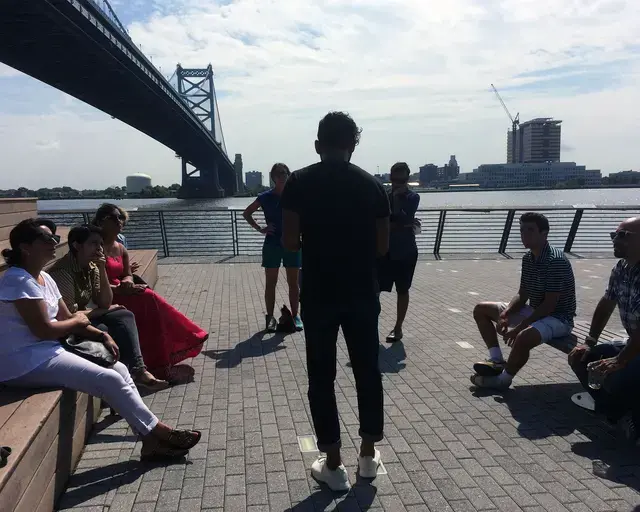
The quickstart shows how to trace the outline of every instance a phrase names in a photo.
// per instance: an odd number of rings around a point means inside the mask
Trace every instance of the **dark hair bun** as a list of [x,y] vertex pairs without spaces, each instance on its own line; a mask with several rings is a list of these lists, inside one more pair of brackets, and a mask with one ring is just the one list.
[[14,250],[7,248],[6,248],[2,250],[1,254],[5,261],[7,265],[11,266],[15,264],[16,256],[16,254]]

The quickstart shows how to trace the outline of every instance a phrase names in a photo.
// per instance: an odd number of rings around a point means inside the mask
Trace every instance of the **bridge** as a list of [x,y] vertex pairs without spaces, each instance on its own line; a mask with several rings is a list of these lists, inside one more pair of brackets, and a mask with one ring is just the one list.
[[186,69],[179,65],[171,80],[167,79],[136,46],[106,0],[3,0],[0,4],[0,61],[20,71],[79,99],[135,128],[175,151],[182,160],[182,196],[190,198],[212,198],[233,195],[239,187],[233,164],[227,155],[218,112],[211,64],[206,69]]

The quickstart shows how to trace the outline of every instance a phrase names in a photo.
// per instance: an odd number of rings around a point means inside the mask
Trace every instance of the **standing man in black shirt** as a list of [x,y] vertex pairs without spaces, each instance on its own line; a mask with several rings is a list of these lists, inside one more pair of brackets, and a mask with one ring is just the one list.
[[338,330],[342,327],[356,381],[360,426],[359,434],[362,438],[359,461],[359,474],[365,478],[375,478],[380,461],[380,453],[373,445],[383,439],[383,392],[378,360],[379,343],[378,322],[380,308],[376,269],[377,258],[388,252],[390,207],[384,188],[374,177],[349,162],[359,140],[361,131],[350,116],[341,112],[331,112],[320,121],[315,147],[321,161],[294,173],[289,177],[281,198],[283,213],[283,245],[288,250],[297,251],[302,245],[304,273],[301,295],[302,315],[304,320],[309,385],[308,396],[319,450],[327,454],[327,458],[319,458],[311,467],[312,476],[335,490],[347,490],[350,486],[347,471],[342,464],[339,420],[334,387],[336,375],[336,349]]

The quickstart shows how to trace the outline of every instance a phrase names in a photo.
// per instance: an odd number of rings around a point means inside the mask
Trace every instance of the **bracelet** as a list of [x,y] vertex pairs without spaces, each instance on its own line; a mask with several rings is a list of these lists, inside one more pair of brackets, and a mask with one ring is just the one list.
[[105,332],[101,331],[100,335],[99,336],[97,341],[103,343],[105,343],[107,338]]

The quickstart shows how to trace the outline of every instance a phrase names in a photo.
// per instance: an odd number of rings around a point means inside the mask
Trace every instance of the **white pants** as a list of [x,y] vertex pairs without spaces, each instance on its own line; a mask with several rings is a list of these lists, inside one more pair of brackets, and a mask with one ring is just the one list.
[[82,392],[103,399],[126,420],[134,431],[141,435],[148,435],[159,422],[158,418],[151,412],[143,401],[125,365],[119,362],[110,368],[104,368],[65,350],[23,376],[3,383],[9,386],[33,388],[44,387],[63,387]]

